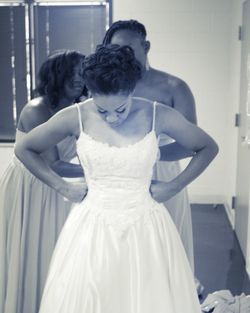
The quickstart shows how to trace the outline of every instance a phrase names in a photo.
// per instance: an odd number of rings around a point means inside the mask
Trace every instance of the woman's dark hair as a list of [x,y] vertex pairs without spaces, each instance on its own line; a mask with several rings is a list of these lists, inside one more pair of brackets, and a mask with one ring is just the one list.
[[140,63],[136,59],[133,51],[129,46],[109,45],[99,45],[97,48],[95,53],[85,58],[84,67],[84,76],[86,84],[92,94],[102,94],[107,95],[121,93],[127,94],[133,91],[137,82],[141,77],[142,69]]
[[121,20],[113,23],[107,31],[103,40],[103,44],[105,45],[110,44],[113,36],[116,32],[123,30],[129,30],[134,32],[141,36],[143,40],[145,40],[147,35],[147,33],[144,25],[135,20],[131,20],[133,19],[129,20]]
[[[38,85],[36,91],[40,96],[47,96],[51,107],[55,108],[59,101],[58,101],[62,94],[64,87],[65,81],[72,78],[74,68],[80,61],[84,61],[85,57],[84,55],[77,51],[71,50],[59,50],[50,55],[47,59],[41,66],[38,75]],[[87,96],[87,89],[88,88],[84,87],[82,94],[83,95]]]

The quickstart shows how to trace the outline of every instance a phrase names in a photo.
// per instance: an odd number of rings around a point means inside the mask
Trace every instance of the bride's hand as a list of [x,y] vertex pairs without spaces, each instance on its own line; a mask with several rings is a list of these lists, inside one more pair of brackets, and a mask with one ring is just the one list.
[[179,188],[170,182],[164,182],[153,180],[151,182],[150,191],[152,198],[156,201],[160,203],[164,202],[168,200],[177,194],[180,190]]
[[67,182],[65,186],[61,192],[62,195],[72,202],[80,202],[83,200],[87,193],[88,189],[87,185],[85,181],[84,182],[80,181],[82,182]]

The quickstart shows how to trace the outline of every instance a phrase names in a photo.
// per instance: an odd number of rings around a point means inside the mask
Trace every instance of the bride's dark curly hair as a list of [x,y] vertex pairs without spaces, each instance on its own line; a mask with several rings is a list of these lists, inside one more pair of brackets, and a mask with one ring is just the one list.
[[96,50],[96,52],[85,58],[84,65],[84,76],[86,84],[92,94],[101,94],[108,95],[121,93],[128,94],[134,90],[137,82],[141,77],[142,72],[142,68],[140,64],[136,59],[133,51],[129,46],[109,45],[99,45]]

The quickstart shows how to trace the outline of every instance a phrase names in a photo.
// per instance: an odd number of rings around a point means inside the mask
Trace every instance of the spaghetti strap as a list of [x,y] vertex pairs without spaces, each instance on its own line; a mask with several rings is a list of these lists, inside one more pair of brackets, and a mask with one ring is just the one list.
[[76,103],[77,110],[78,112],[78,116],[79,124],[80,132],[83,132],[82,122],[81,117],[81,113],[79,105],[79,103]]
[[155,125],[156,111],[156,106],[157,102],[155,100],[153,103],[153,117],[152,126],[152,130],[155,130]]

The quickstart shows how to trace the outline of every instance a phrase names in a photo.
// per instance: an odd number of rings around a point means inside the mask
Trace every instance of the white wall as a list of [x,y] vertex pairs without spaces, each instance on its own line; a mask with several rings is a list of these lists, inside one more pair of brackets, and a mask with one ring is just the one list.
[[191,88],[196,100],[198,119],[199,125],[215,138],[220,147],[220,152],[216,159],[210,166],[189,188],[190,199],[194,201],[211,202],[226,202],[231,203],[231,198],[235,193],[236,149],[236,130],[234,126],[234,115],[238,109],[239,67],[239,54],[240,44],[237,38],[238,25],[240,21],[240,2],[231,0],[154,0],[114,0],[114,21],[121,19],[136,19],[145,24],[148,32],[148,38],[151,42],[151,50],[149,56],[150,62],[152,66],[183,78]]
[[5,170],[12,159],[13,153],[13,144],[0,144],[0,178],[1,178]]

